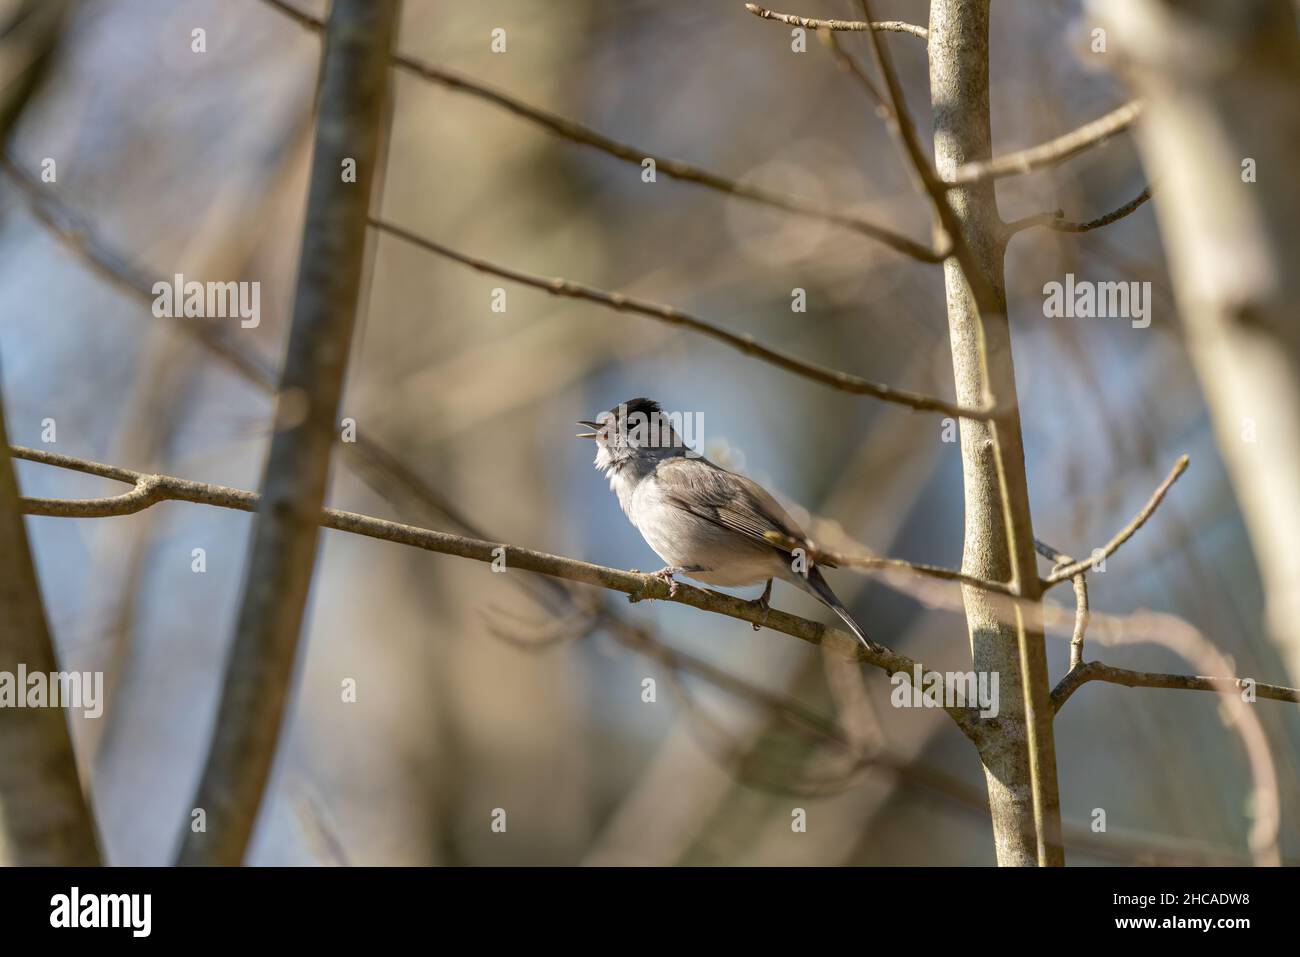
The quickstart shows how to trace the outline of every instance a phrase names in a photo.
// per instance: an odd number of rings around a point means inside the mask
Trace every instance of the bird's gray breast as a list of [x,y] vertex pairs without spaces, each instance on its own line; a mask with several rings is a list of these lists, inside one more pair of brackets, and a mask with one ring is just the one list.
[[[708,584],[731,586],[756,584],[773,576],[784,564],[771,547],[705,518],[678,504],[691,490],[656,470],[643,478],[632,491],[627,514],[650,546],[667,565],[684,569],[689,577]],[[683,464],[680,460],[672,465],[672,475],[679,475]],[[710,468],[702,462],[697,467]]]

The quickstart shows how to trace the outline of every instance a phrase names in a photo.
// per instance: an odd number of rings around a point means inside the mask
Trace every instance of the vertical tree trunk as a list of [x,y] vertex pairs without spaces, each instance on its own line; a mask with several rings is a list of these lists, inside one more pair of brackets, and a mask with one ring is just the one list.
[[[180,864],[239,864],[244,857],[274,758],[315,561],[319,522],[360,288],[369,206],[391,69],[389,63],[397,26],[398,0],[335,0],[327,27],[323,56],[319,114],[290,337],[278,391],[275,430],[262,486],[262,502],[257,513],[234,644],[228,664],[212,744],[194,806],[206,815],[206,831],[185,827]],[[355,180],[343,176],[347,160],[355,161]]]
[[[1164,0],[1122,0],[1095,4],[1108,27],[1118,64],[1146,105],[1137,143],[1152,180],[1159,184],[1156,209],[1190,353],[1210,409],[1220,449],[1236,493],[1265,587],[1269,630],[1295,683],[1300,680],[1300,553],[1295,540],[1300,527],[1300,185],[1295,178],[1300,147],[1300,46],[1294,5],[1286,0],[1240,0],[1174,4]],[[1243,174],[1246,160],[1253,162],[1254,180]]]
[[[963,420],[961,428],[965,506],[964,572],[984,579],[1014,582],[1020,595],[1033,600],[1040,598],[1005,295],[1004,261],[1005,241],[992,180],[948,192],[966,241],[992,287],[992,302],[978,304],[955,256],[944,264],[957,401],[977,406],[991,397],[1010,412],[993,423]],[[1021,622],[1005,622],[1005,605],[986,592],[967,588],[965,601],[974,668],[1000,674],[1000,715],[980,749],[988,787],[998,863],[1005,865],[1061,864],[1063,859],[1044,642],[1041,631],[1026,630]],[[950,180],[959,165],[991,157],[988,24],[989,0],[932,0],[929,51],[936,166],[940,179]],[[1038,772],[1039,798],[1036,806],[1033,784],[1034,771]]]

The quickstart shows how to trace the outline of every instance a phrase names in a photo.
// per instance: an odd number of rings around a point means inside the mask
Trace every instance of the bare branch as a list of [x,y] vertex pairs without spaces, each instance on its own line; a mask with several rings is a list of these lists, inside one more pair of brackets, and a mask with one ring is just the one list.
[[1073,667],[1052,692],[1053,706],[1058,711],[1080,686],[1092,681],[1100,681],[1135,688],[1158,688],[1235,693],[1252,686],[1256,697],[1300,704],[1300,690],[1236,677],[1212,677],[1138,671],[1115,667],[1098,661],[1092,661]]
[[1088,232],[1108,225],[1126,217],[1146,203],[1152,196],[1151,186],[1147,186],[1133,199],[1114,210],[1095,219],[1085,222],[1073,222],[1064,220],[1064,210],[1059,210],[1049,213],[1038,214],[1014,221],[1007,225],[1007,233],[1008,237],[1028,229],[1041,226],[1058,232],[1077,233]]
[[985,161],[969,163],[959,168],[948,184],[949,188],[1028,172],[1062,162],[1128,128],[1137,120],[1141,113],[1142,105],[1140,101],[1134,100],[1095,120],[1045,143],[1020,151]]
[[[334,0],[321,67],[320,102],[290,335],[278,392],[277,421],[264,476],[233,645],[226,668],[212,742],[193,806],[206,809],[208,826],[202,830],[184,829],[178,864],[241,864],[270,774],[291,682],[300,632],[315,563],[319,512],[325,494],[336,421],[360,292],[366,225],[374,182],[383,174],[376,163],[389,83],[389,56],[397,33],[398,0]],[[344,157],[355,163],[355,181],[347,181],[339,171]],[[150,499],[149,479],[136,483],[141,499]]]
[[957,170],[953,179],[949,181],[949,188],[1014,175],[1027,173],[1040,168],[1058,164],[1090,148],[1101,144],[1114,135],[1130,127],[1141,114],[1142,106],[1141,101],[1133,100],[1095,120],[1042,144],[989,160],[964,165]]
[[775,12],[753,3],[745,3],[746,10],[758,17],[808,29],[844,32],[866,32],[870,30],[882,32],[897,32],[910,34],[923,40],[928,39],[928,30],[923,27],[901,21],[849,21],[834,19],[819,19]]
[[[921,262],[940,263],[944,255],[888,228],[860,217],[835,211],[806,200],[728,178],[696,166],[615,140],[566,118],[529,105],[513,97],[455,73],[398,52],[393,57],[393,64],[418,77],[487,101],[564,139],[593,148],[638,167],[647,159],[654,160],[656,171],[672,178],[798,215],[831,223],[872,239]],[[304,27],[317,32],[323,29],[323,21],[296,8],[283,0],[262,0]]]
[[1072,577],[1076,601],[1076,615],[1074,629],[1071,636],[1070,653],[1070,668],[1083,663],[1083,650],[1087,627],[1090,619],[1090,604],[1086,576],[1083,572]]
[[24,513],[40,516],[84,518],[123,516],[140,512],[163,499],[157,478],[151,475],[141,475],[134,482],[130,491],[114,496],[90,499],[46,499],[25,497],[21,499]]
[[[855,78],[877,104],[876,111],[879,117],[889,124],[896,124],[896,118],[890,104],[855,58],[844,49],[833,34],[822,34],[821,38],[834,57],[838,65],[847,73]],[[917,171],[911,161],[909,155],[895,135],[895,140],[899,146],[908,172],[915,178]],[[924,190],[924,183],[918,179],[916,184]]]
[[[674,595],[661,577],[597,565],[516,546],[431,530],[332,508],[322,508],[318,520],[323,527],[490,564],[503,558],[507,567],[621,592],[633,599],[671,601],[775,630],[891,673],[904,673],[910,678],[918,662],[876,643],[867,648],[849,633],[724,593],[678,583]],[[163,475],[150,475],[43,450],[11,446],[13,457],[151,488],[150,505],[165,501],[187,502],[247,512],[257,512],[261,497],[255,492]],[[22,499],[22,508],[32,514],[66,517],[102,517],[139,511],[138,499],[115,496],[104,500],[77,500],[65,509],[58,499]],[[972,707],[945,708],[965,734],[978,741],[980,720]],[[112,501],[123,511],[116,513],[95,501]]]
[[790,372],[852,394],[864,395],[917,410],[941,412],[956,417],[984,420],[995,417],[997,410],[967,408],[939,398],[875,383],[847,373],[810,363],[759,343],[751,335],[734,333],[671,306],[632,297],[620,292],[603,290],[565,279],[536,276],[462,253],[382,219],[371,218],[371,226],[425,250],[468,266],[474,269],[556,295],[597,303],[617,311],[637,313],[671,325],[687,328],[724,343],[744,353]]
[[905,571],[925,577],[961,583],[981,590],[1014,597],[1017,593],[1009,585],[990,581],[949,568],[899,559],[865,554],[849,554],[822,549],[814,543],[769,531],[765,537],[775,544],[787,549],[802,548],[811,561],[839,567],[848,567],[866,570],[889,569]]
[[[1086,631],[1090,616],[1089,596],[1086,575],[1083,571],[1079,571],[1072,578],[1076,601],[1076,609],[1075,622],[1070,645],[1070,670],[1083,664],[1083,651]],[[1053,571],[1075,564],[1073,558],[1036,539],[1035,546],[1040,553],[1057,563]]]
[[1065,565],[1053,570],[1043,582],[1047,588],[1089,569],[1112,554],[1139,530],[1156,510],[1173,484],[1188,467],[1189,459],[1187,455],[1182,455],[1170,472],[1153,493],[1150,499],[1126,526],[1122,529],[1103,547],[1093,553],[1092,557]]

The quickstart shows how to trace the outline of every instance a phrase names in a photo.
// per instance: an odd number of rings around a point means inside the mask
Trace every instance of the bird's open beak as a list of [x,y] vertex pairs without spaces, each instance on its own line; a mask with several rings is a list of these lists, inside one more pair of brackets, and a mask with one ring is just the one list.
[[[592,421],[584,421],[580,420],[577,424],[595,430],[600,429],[600,424]],[[593,439],[597,437],[597,431],[591,431],[589,432],[579,433],[574,437],[581,438]]]

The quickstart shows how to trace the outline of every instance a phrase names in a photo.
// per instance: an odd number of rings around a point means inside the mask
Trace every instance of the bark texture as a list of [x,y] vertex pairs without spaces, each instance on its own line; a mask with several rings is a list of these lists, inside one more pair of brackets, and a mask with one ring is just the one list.
[[[950,337],[958,402],[977,405],[991,398],[1007,412],[995,422],[961,421],[965,516],[963,572],[988,580],[1014,582],[1019,595],[1036,601],[1039,591],[1005,294],[1004,261],[1005,239],[991,179],[948,191],[964,239],[985,275],[989,302],[978,303],[955,256],[944,263]],[[1061,864],[1059,804],[1043,633],[1001,621],[996,596],[966,587],[965,602],[974,668],[1000,675],[1001,713],[981,745],[999,865]],[[989,0],[935,0],[931,5],[929,51],[936,166],[940,179],[951,180],[959,166],[991,157],[989,90]],[[1039,779],[1039,799],[1036,806],[1033,783],[1035,764]]]
[[[398,0],[335,0],[326,32],[318,120],[290,339],[277,397],[276,424],[253,533],[235,638],[228,664],[212,744],[194,805],[206,815],[206,830],[184,829],[180,864],[237,864],[243,861],[275,755],[315,561],[318,527],[361,282],[369,206],[390,75],[389,62],[397,24]],[[344,181],[344,163],[349,158],[356,162],[356,182]]]

